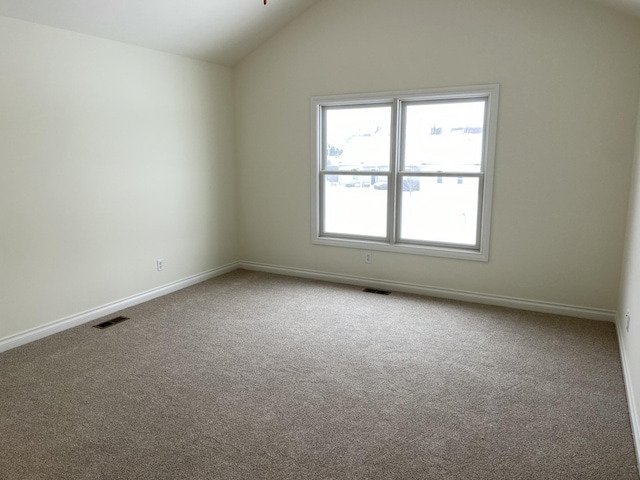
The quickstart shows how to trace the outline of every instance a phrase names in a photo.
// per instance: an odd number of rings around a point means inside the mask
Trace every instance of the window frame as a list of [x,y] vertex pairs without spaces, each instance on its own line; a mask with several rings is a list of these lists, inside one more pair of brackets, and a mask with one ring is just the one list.
[[[312,179],[312,244],[452,258],[481,261],[489,261],[489,247],[497,125],[499,84],[440,88],[408,91],[322,96],[312,96],[311,101],[311,121],[313,174]],[[325,176],[330,175],[362,175],[362,171],[338,171],[326,169],[326,110],[333,108],[380,106],[391,105],[390,167],[388,172],[379,172],[388,177],[387,202],[387,232],[384,238],[324,232],[322,208],[324,200]],[[403,111],[407,105],[432,102],[445,102],[469,99],[483,99],[486,103],[481,166],[479,172],[418,172],[404,170]],[[395,195],[398,190],[402,191],[403,177],[423,177],[444,178],[475,177],[479,178],[477,241],[476,245],[470,246],[437,242],[425,242],[400,239],[401,195]]]

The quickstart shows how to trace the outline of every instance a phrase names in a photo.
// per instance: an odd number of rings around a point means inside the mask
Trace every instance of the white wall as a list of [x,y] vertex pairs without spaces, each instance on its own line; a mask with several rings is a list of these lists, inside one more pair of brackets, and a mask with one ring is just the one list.
[[[635,163],[632,178],[631,198],[629,204],[628,224],[619,301],[617,326],[625,375],[628,398],[638,457],[640,462],[640,118],[639,116],[636,146]],[[627,312],[631,320],[627,321]],[[630,329],[627,332],[627,322]]]
[[[249,262],[352,275],[608,310],[616,309],[640,83],[640,22],[596,4],[570,0],[515,1],[511,0],[321,0],[236,66],[234,76],[239,179],[239,218],[240,258]],[[499,83],[501,87],[490,258],[488,263],[374,252],[372,265],[365,265],[363,251],[311,245],[310,150],[310,96],[478,84]]]
[[[232,92],[232,70],[223,67],[6,18],[0,17],[0,339],[232,262],[237,260]],[[165,260],[165,272],[156,273],[156,258]]]
[[[640,80],[640,21],[580,0],[514,1],[510,0],[321,0],[232,70],[228,68],[0,17],[0,339],[208,270],[240,260],[612,310],[616,308]],[[310,96],[317,95],[491,83],[501,83],[491,257],[487,263],[375,252],[373,265],[365,265],[360,251],[310,245]],[[155,259],[165,258],[166,272],[155,272]]]

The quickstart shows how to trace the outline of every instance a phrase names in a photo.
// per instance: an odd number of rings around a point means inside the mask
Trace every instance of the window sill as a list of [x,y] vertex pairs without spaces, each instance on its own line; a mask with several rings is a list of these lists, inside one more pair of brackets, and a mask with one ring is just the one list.
[[350,248],[379,251],[394,253],[418,255],[477,261],[488,262],[488,252],[483,250],[447,247],[430,246],[406,244],[391,244],[366,240],[361,240],[341,239],[325,237],[317,237],[312,239],[312,244],[319,245]]

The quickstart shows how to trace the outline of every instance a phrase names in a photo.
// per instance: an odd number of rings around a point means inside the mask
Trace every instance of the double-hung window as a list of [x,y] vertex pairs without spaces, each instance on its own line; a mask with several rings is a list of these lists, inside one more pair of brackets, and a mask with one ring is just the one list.
[[498,84],[419,91],[321,97],[312,97],[312,107],[314,176],[313,181],[313,243],[319,244],[488,261],[491,206],[498,98]]

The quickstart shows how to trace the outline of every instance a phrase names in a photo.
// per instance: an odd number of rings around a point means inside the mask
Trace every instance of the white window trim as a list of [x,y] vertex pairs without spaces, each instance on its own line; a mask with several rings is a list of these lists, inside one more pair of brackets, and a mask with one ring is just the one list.
[[[494,169],[497,127],[499,84],[484,85],[455,87],[420,90],[324,96],[315,96],[311,98],[311,122],[312,194],[312,244],[431,256],[488,262],[489,258],[489,249]],[[400,243],[389,243],[382,241],[328,237],[320,236],[320,187],[319,182],[323,159],[322,116],[322,107],[357,105],[422,100],[448,100],[458,98],[487,98],[487,103],[484,151],[484,182],[482,194],[482,204],[480,222],[479,247],[474,249]],[[395,142],[396,155],[400,154],[400,142]],[[395,137],[400,134],[396,130]]]

